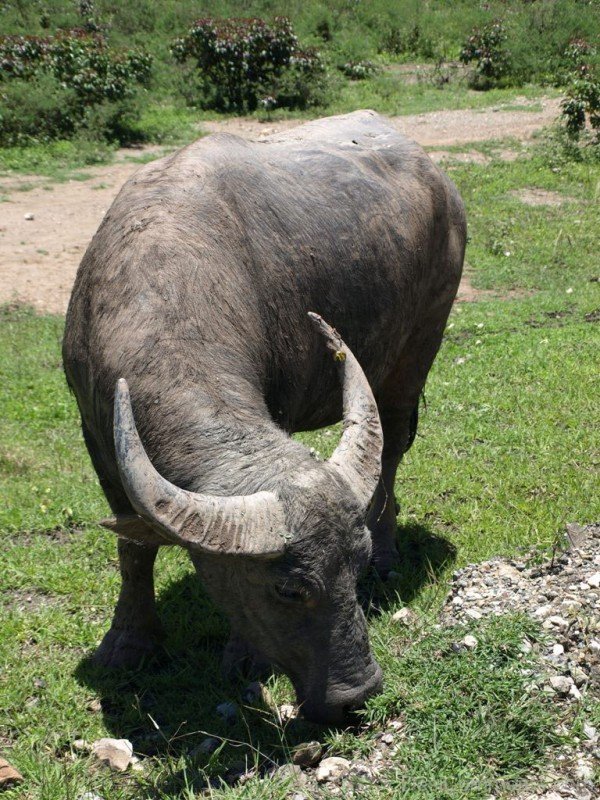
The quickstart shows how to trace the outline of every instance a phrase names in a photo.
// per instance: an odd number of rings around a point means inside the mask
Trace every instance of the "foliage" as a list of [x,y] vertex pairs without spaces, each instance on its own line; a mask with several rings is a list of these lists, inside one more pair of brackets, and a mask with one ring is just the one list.
[[500,20],[495,20],[481,28],[475,28],[463,45],[460,54],[460,60],[466,64],[475,63],[475,69],[471,79],[471,85],[475,88],[487,88],[497,84],[500,79],[509,73],[510,67],[510,54],[505,45],[508,37],[505,27]]
[[181,64],[191,57],[205,80],[205,90],[210,89],[212,95],[210,104],[219,109],[242,111],[253,110],[266,101],[282,107],[306,107],[311,104],[313,84],[324,76],[324,66],[317,51],[312,48],[300,49],[290,22],[286,17],[276,17],[272,25],[259,18],[200,19],[193,24],[185,37],[176,40],[172,46],[173,57]]
[[377,73],[380,69],[377,64],[369,60],[363,60],[361,61],[349,61],[340,66],[339,69],[344,75],[352,80],[363,80]]
[[[138,85],[148,83],[151,69],[151,57],[141,49],[119,52],[109,48],[103,35],[79,29],[58,32],[55,36],[0,36],[0,88],[4,109],[0,114],[0,144],[13,145],[32,139],[40,141],[71,136],[80,128],[92,127],[106,137],[124,141],[128,121],[135,118],[134,100]],[[31,124],[38,112],[40,116],[40,127]],[[100,117],[105,123],[98,127]]]
[[386,30],[382,37],[380,48],[381,52],[385,52],[396,56],[405,55],[422,58],[427,60],[435,58],[437,54],[437,49],[432,38],[428,35],[424,34],[420,25],[417,23],[406,32],[401,28],[397,26],[393,26]]
[[590,62],[590,58],[596,54],[596,49],[584,39],[575,39],[570,41],[565,53],[565,59],[572,65],[572,69],[566,95],[562,102],[562,115],[567,133],[572,140],[579,140],[581,133],[585,130],[588,119],[592,129],[600,140],[600,70],[596,65]]

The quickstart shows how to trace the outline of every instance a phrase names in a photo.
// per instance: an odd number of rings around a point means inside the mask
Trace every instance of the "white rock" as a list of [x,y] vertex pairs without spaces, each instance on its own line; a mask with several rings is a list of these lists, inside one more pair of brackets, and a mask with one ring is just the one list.
[[465,615],[474,620],[478,620],[482,618],[483,614],[479,611],[476,609],[468,609],[465,611]]
[[394,742],[394,738],[392,734],[390,733],[384,733],[381,737],[381,742],[386,745],[391,746]]
[[569,623],[564,618],[557,615],[552,615],[546,618],[542,626],[545,629],[557,628],[560,630],[567,628]]
[[551,605],[547,604],[539,607],[533,612],[532,616],[536,618],[543,619],[550,615],[553,609]]
[[24,219],[27,221],[33,221],[35,218],[33,213],[29,212],[24,215]]
[[574,684],[572,679],[568,677],[564,676],[552,676],[549,680],[549,684],[556,693],[562,695],[567,695]]
[[462,643],[469,649],[474,649],[477,647],[478,641],[473,635],[467,635],[463,638]]
[[320,783],[329,782],[335,782],[339,781],[350,772],[350,763],[347,759],[339,757],[330,757],[323,760],[319,765],[315,773],[316,780]]
[[282,724],[288,723],[297,716],[296,710],[294,706],[290,704],[283,704],[278,709],[279,713],[279,717]]
[[130,741],[125,739],[102,738],[92,744],[92,751],[98,760],[112,769],[118,771],[125,771],[131,762],[133,754],[133,747]]
[[584,781],[590,781],[593,779],[594,771],[592,765],[587,761],[583,759],[579,759],[576,766],[575,771],[575,775],[580,779]]
[[581,699],[582,695],[580,691],[574,683],[570,688],[569,691],[569,696],[573,698],[574,700],[578,700]]
[[552,648],[552,654],[555,656],[559,656],[565,653],[563,645],[559,643],[555,643]]
[[600,588],[600,572],[598,572],[586,578],[586,582],[590,587],[595,588]]
[[87,791],[78,797],[78,800],[103,800],[105,799],[91,791]]
[[416,616],[408,607],[403,607],[392,615],[392,621],[400,624],[407,625],[411,624],[415,620]]
[[598,739],[598,733],[596,728],[587,722],[583,724],[583,732],[585,736],[589,741],[594,742]]

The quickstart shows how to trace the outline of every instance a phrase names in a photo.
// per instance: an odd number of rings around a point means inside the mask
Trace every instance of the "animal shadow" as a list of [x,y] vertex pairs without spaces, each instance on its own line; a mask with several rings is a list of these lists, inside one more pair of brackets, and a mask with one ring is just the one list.
[[[80,661],[75,671],[75,678],[100,698],[100,709],[109,735],[130,740],[137,755],[168,757],[171,767],[162,779],[152,778],[153,784],[144,788],[148,796],[181,791],[186,787],[196,790],[231,783],[249,771],[269,772],[290,760],[291,751],[296,744],[312,740],[322,741],[328,732],[301,719],[278,720],[272,699],[269,703],[258,693],[251,679],[230,680],[222,675],[221,659],[228,636],[227,624],[206,595],[198,578],[191,573],[169,585],[157,598],[158,611],[167,633],[161,652],[145,660],[134,670],[109,670],[94,664],[92,652]],[[97,710],[97,700],[89,712]]]
[[[91,653],[81,660],[75,671],[76,679],[100,698],[100,709],[107,729],[113,737],[130,739],[137,755],[168,757],[171,768],[144,788],[148,797],[181,791],[186,787],[195,790],[236,782],[239,776],[249,771],[269,772],[290,760],[292,748],[303,741],[325,741],[330,731],[300,719],[293,719],[287,723],[278,720],[272,703],[253,693],[250,679],[229,680],[222,675],[221,659],[228,636],[227,624],[205,593],[201,583],[193,572],[172,583],[159,594],[157,604],[167,635],[161,652],[143,662],[134,670],[109,670],[95,665]],[[372,572],[360,582],[359,597],[368,615],[375,616],[401,600],[408,603],[455,559],[455,547],[423,526],[413,525],[399,529],[400,562],[394,580],[383,583]],[[207,737],[212,737],[213,753],[206,746]]]
[[359,583],[359,599],[367,618],[379,615],[397,604],[399,599],[406,604],[410,603],[427,587],[432,585],[456,559],[457,551],[453,543],[420,524],[412,524],[398,527],[397,540],[399,555],[398,563],[388,580],[383,582],[372,569]]

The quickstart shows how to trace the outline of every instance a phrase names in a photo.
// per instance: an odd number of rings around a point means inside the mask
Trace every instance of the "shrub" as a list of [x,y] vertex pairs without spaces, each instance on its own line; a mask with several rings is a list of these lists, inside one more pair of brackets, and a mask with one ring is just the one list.
[[460,54],[460,59],[464,64],[475,63],[475,69],[470,81],[473,87],[483,89],[490,88],[497,84],[499,80],[508,74],[510,70],[510,53],[505,47],[507,36],[505,29],[501,21],[496,20],[480,28],[475,28],[463,45]]
[[[104,119],[113,121],[97,130],[100,135],[121,140],[119,132],[127,128],[138,85],[147,83],[151,69],[151,57],[141,49],[118,53],[108,47],[103,35],[75,29],[47,37],[25,36],[0,36],[0,90],[4,98],[5,109],[0,118],[0,142],[15,143],[34,138],[43,141],[53,138],[72,136],[81,126],[89,125],[94,116],[93,109],[102,107]],[[37,114],[40,118],[40,126],[32,124]]]
[[312,48],[300,49],[289,20],[278,16],[271,26],[261,19],[200,19],[193,24],[186,36],[175,41],[171,49],[176,62],[183,63],[188,59],[194,59],[202,77],[202,88],[205,104],[219,109],[242,111],[254,110],[266,100],[280,107],[304,107],[317,102],[325,81],[325,69],[318,52]]
[[432,38],[423,34],[419,24],[415,24],[406,34],[400,27],[393,26],[386,31],[380,46],[380,51],[389,53],[396,56],[407,55],[428,59],[432,59],[436,57],[437,53],[436,47]]
[[360,80],[365,79],[375,74],[379,71],[379,67],[371,61],[367,60],[362,60],[360,61],[349,61],[339,67],[340,70],[344,75],[352,80]]
[[0,84],[0,146],[22,145],[32,140],[44,142],[57,138],[71,138],[76,130],[78,116],[78,100],[74,90],[63,86],[52,74],[42,74],[30,81],[16,80]]
[[595,70],[587,64],[582,64],[576,69],[561,105],[562,109],[562,117],[565,123],[566,130],[571,139],[577,140],[585,129],[589,118],[590,127],[596,134],[597,139],[600,135],[600,78]]

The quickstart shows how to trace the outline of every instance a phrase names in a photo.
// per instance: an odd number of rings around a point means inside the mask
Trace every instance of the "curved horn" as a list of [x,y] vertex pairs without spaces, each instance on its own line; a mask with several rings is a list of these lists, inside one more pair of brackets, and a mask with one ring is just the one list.
[[224,497],[199,494],[179,488],[162,477],[153,466],[143,446],[135,424],[127,381],[119,379],[116,386],[114,410],[114,438],[118,468],[127,495],[136,511],[151,527],[165,538],[165,543],[176,543],[188,548],[216,554],[239,554],[264,558],[274,557],[282,553],[286,543],[286,531],[282,507],[276,495],[270,492],[259,492],[252,495]]
[[377,406],[367,379],[358,361],[336,331],[329,326],[317,313],[309,312],[309,316],[321,334],[325,337],[328,349],[332,352],[342,378],[343,388],[343,432],[340,442],[328,462],[332,466],[336,467],[350,485],[360,501],[367,507],[373,497],[381,472],[381,461],[383,446],[383,435]]

